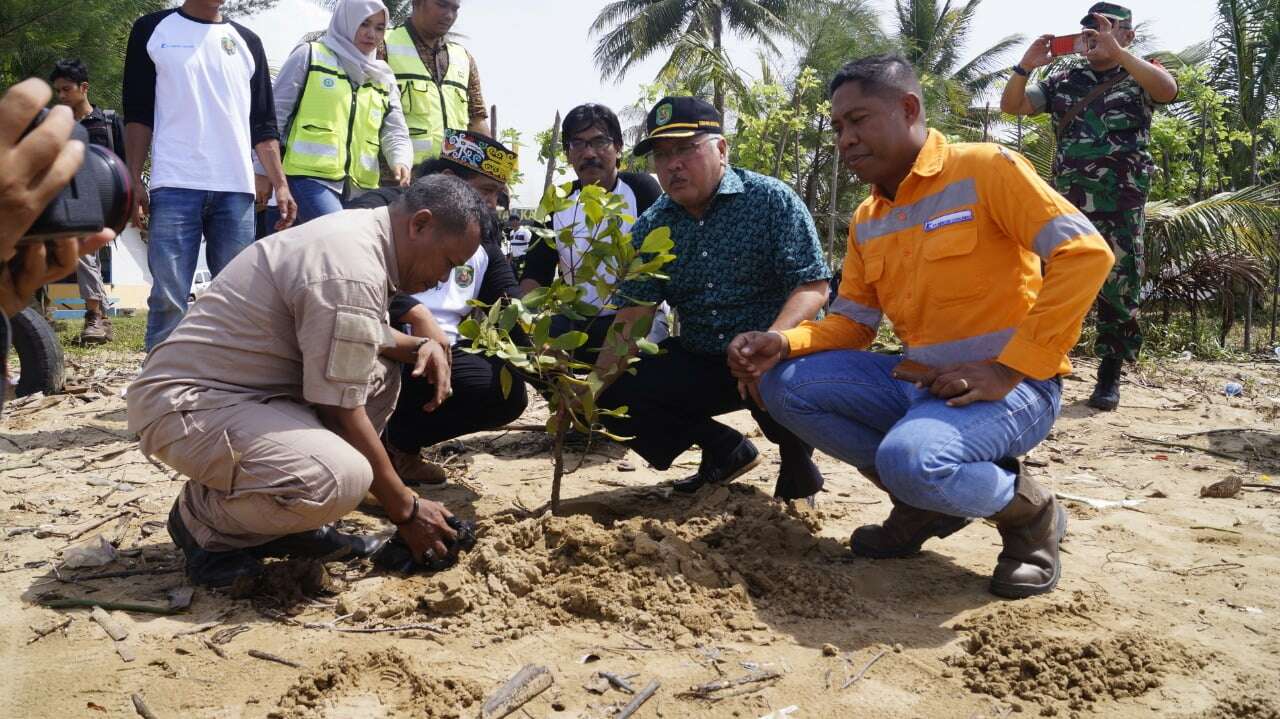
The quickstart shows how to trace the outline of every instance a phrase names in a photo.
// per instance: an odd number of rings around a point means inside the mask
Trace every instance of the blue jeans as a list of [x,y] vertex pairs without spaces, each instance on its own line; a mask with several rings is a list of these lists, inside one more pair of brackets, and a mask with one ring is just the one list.
[[152,286],[149,298],[145,346],[148,351],[166,339],[182,318],[186,311],[202,238],[206,241],[206,256],[211,275],[215,276],[242,250],[254,241],[253,198],[251,193],[220,192],[164,187],[150,191],[148,264],[152,277]]
[[890,376],[901,358],[860,351],[828,351],[781,363],[761,379],[760,392],[770,414],[781,424],[818,449],[861,470],[874,471],[893,496],[911,506],[955,516],[988,517],[1003,509],[1014,497],[1015,476],[992,462],[1025,454],[1047,436],[1060,410],[1061,385],[1057,378],[1043,381],[1025,380],[1004,399],[953,408],[924,390]]
[[[287,177],[291,193],[298,206],[297,215],[293,227],[325,215],[344,210],[340,194],[328,187],[320,181],[303,177]],[[279,219],[279,211],[274,205],[266,209],[266,236],[276,232],[275,226]]]

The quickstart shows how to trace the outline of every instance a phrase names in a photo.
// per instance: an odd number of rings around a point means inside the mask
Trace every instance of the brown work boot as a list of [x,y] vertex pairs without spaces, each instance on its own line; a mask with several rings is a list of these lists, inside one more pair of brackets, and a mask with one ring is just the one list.
[[401,479],[407,485],[438,485],[446,483],[447,477],[445,470],[441,465],[424,459],[419,452],[410,453],[401,451],[388,444],[386,448],[394,468]]
[[108,343],[113,340],[113,330],[111,322],[101,311],[86,310],[84,318],[84,324],[80,338],[81,344],[93,344],[98,345]]
[[988,518],[995,523],[1003,541],[1003,547],[990,583],[990,591],[1000,597],[1017,599],[1050,592],[1057,586],[1061,572],[1059,545],[1066,532],[1067,520],[1066,513],[1050,491],[1026,476],[1018,476],[1014,498],[1003,510]]
[[878,475],[867,470],[861,470],[876,486],[890,495],[893,506],[887,519],[879,525],[865,525],[855,530],[850,539],[850,548],[855,555],[872,558],[896,558],[909,556],[919,552],[924,542],[931,538],[945,538],[967,526],[972,520],[966,517],[958,517],[912,507],[895,498],[880,481]]

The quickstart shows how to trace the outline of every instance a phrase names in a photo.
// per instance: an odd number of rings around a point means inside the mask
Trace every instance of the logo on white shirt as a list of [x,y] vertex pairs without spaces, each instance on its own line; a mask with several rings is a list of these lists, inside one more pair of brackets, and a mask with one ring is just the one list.
[[221,40],[221,45],[224,52],[230,56],[234,56],[237,51],[235,43],[230,37],[224,36]]

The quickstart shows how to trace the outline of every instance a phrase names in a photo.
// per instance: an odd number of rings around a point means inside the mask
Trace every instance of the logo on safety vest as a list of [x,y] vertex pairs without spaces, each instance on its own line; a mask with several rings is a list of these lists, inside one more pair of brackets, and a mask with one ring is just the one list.
[[334,78],[324,78],[322,81],[322,86],[327,89],[331,89],[336,86],[336,82]]
[[460,289],[467,289],[473,284],[475,277],[475,269],[468,265],[465,265],[454,268],[454,281]]
[[236,46],[233,40],[229,37],[224,36],[221,40],[221,46],[225,53],[229,55],[236,55]]

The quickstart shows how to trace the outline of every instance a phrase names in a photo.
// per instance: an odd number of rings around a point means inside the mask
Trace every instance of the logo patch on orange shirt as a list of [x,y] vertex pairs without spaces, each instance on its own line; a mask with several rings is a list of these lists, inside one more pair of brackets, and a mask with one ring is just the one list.
[[972,221],[974,217],[973,210],[964,210],[952,211],[927,221],[924,225],[925,232],[929,232],[939,228],[955,224]]

